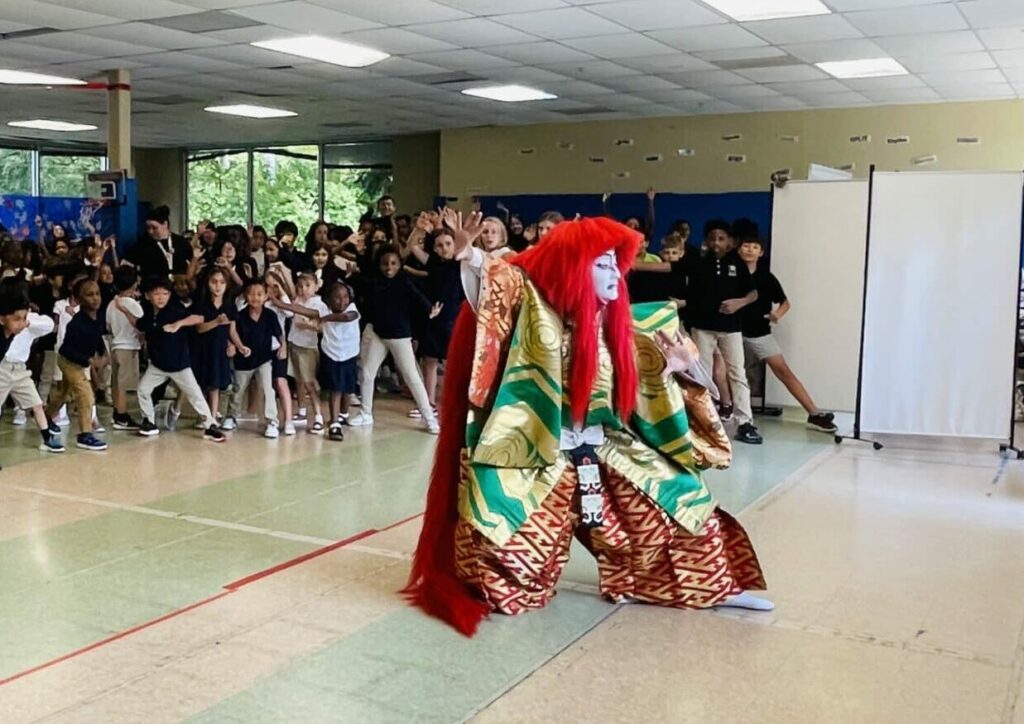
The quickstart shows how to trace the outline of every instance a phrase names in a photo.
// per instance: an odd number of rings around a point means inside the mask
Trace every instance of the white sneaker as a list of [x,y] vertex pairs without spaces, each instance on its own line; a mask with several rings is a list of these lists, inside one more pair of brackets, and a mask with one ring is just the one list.
[[57,425],[62,427],[66,427],[70,425],[70,420],[68,416],[67,411],[66,405],[62,405],[54,421]]
[[425,427],[426,431],[430,434],[437,435],[440,431],[440,427],[438,421],[435,416],[431,418],[426,420],[425,423]]
[[278,425],[277,421],[269,421],[265,429],[264,433],[264,437],[268,439],[277,439],[280,434]]
[[22,409],[16,408],[13,415],[12,424],[15,426],[25,426],[27,423],[27,413]]
[[290,421],[285,424],[284,429],[284,434],[287,436],[291,436],[296,434],[296,428],[294,424]]
[[305,407],[298,408],[298,409],[293,417],[297,420],[300,419],[306,419],[307,415],[307,408]]
[[237,423],[236,419],[232,416],[226,416],[220,425],[220,428],[225,431],[232,431],[237,429]]
[[349,426],[372,426],[374,422],[372,415],[369,415],[361,411],[360,413],[352,417],[348,421]]
[[181,409],[171,404],[168,409],[166,421],[166,426],[168,430],[173,431],[176,429],[177,422],[181,415]]
[[106,431],[105,427],[101,423],[98,417],[94,417],[92,421],[93,433],[105,433]]

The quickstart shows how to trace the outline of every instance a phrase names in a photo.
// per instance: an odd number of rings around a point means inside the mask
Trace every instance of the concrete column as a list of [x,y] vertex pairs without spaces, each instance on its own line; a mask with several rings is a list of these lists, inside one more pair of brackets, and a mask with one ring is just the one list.
[[114,70],[107,73],[108,90],[107,103],[108,144],[107,149],[110,170],[125,170],[130,177],[132,173],[131,142],[131,108],[130,75],[127,70]]

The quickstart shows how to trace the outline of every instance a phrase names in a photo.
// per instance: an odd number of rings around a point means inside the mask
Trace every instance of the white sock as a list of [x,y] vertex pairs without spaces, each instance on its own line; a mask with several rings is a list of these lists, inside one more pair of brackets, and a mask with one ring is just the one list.
[[759,611],[769,611],[774,610],[775,606],[770,600],[756,596],[745,591],[741,593],[731,597],[719,604],[715,607],[727,607],[740,608]]

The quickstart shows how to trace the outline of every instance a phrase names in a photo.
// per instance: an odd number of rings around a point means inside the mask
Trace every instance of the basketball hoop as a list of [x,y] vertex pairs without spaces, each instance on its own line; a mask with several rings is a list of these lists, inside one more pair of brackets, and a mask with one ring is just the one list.
[[92,223],[94,217],[99,210],[105,206],[110,205],[111,199],[90,198],[83,201],[80,212],[79,221],[80,226],[87,228],[91,226],[97,230],[100,227]]

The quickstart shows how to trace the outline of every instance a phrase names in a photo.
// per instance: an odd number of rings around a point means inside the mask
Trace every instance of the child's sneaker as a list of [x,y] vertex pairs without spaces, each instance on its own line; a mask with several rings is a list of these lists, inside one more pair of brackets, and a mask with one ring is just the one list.
[[159,434],[159,429],[153,422],[148,419],[143,419],[137,430],[137,434],[141,436],[155,436]]
[[289,421],[284,425],[284,429],[283,431],[286,436],[292,436],[296,434],[296,428],[294,422]]
[[334,441],[343,441],[344,437],[343,426],[337,422],[333,422],[330,426],[328,433],[328,439]]
[[168,408],[166,420],[166,426],[169,431],[173,431],[176,430],[176,426],[181,414],[180,408],[179,408],[172,404]]
[[372,415],[367,414],[364,412],[360,412],[359,414],[347,420],[347,423],[351,426],[359,427],[360,426],[372,426],[374,422]]
[[92,451],[105,451],[108,446],[106,442],[96,437],[91,433],[82,433],[77,436],[76,444],[79,448]]
[[62,405],[58,412],[54,422],[61,427],[66,427],[70,425],[70,418],[68,417],[66,405]]
[[127,431],[134,431],[140,429],[140,423],[137,422],[128,414],[121,415],[115,412],[112,424],[114,430]]
[[263,436],[268,439],[277,439],[280,434],[277,420],[272,420],[267,423]]
[[226,416],[219,428],[225,431],[232,431],[237,429],[237,423],[236,419],[232,416]]
[[53,420],[49,420],[47,430],[52,435],[60,435],[62,431],[59,425]]
[[65,448],[58,436],[51,435],[49,439],[39,445],[39,450],[44,452],[55,453],[61,453],[65,452]]
[[27,423],[27,416],[26,411],[20,408],[16,408],[13,415],[12,424],[15,426],[25,426]]
[[204,438],[208,440],[220,443],[221,442],[225,442],[227,438],[221,430],[216,425],[212,425],[204,430]]
[[436,417],[431,417],[425,421],[425,428],[427,432],[433,435],[437,435],[440,431],[440,427],[438,421]]

